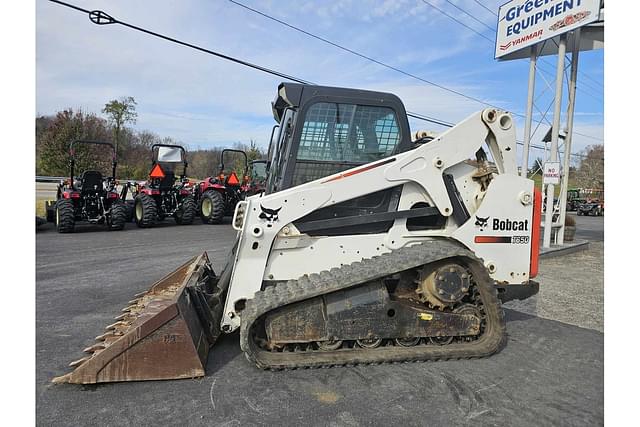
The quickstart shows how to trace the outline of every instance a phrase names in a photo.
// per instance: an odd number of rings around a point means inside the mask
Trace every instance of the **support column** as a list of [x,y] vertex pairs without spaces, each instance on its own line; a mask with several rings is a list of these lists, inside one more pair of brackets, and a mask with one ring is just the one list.
[[565,138],[565,144],[563,166],[564,173],[562,179],[560,198],[560,214],[559,219],[561,226],[558,232],[558,244],[564,244],[564,227],[566,212],[566,205],[568,190],[568,181],[570,164],[571,148],[573,128],[575,105],[577,77],[579,56],[579,50],[581,30],[578,27],[574,32],[574,44],[571,57],[571,65],[569,87],[569,103],[567,111],[567,134]]
[[528,95],[525,121],[523,147],[523,154],[521,166],[521,176],[527,178],[529,156],[531,133],[531,129],[534,97],[536,73],[537,55],[537,44],[530,47],[531,48],[528,89]]
[[[554,115],[552,128],[550,162],[557,162],[558,158],[558,142],[560,122],[564,71],[564,63],[566,51],[566,34],[561,34],[559,43],[556,76],[556,85],[555,96]],[[554,184],[548,184],[546,194],[546,204],[545,221],[543,243],[543,248],[549,248],[551,243],[552,225],[553,210],[554,188]]]

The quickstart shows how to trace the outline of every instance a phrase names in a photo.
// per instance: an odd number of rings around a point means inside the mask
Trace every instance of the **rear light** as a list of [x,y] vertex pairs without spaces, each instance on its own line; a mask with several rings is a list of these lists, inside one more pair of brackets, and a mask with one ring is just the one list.
[[225,177],[225,175],[221,173],[221,174],[218,175],[218,180],[223,181],[224,181]]
[[532,278],[536,277],[538,273],[538,263],[540,239],[542,196],[542,195],[539,189],[534,189],[534,200],[533,205],[532,226],[531,245],[530,262],[530,270],[529,277]]
[[107,194],[107,198],[110,199],[118,199],[118,197],[119,197],[117,193],[110,192]]
[[180,195],[189,195],[190,193],[190,191],[189,190],[181,189],[180,191]]
[[72,198],[72,199],[76,199],[80,198],[80,193],[78,192],[63,192],[62,195],[63,198],[67,199]]
[[248,205],[247,201],[240,201],[236,206],[232,220],[232,227],[236,230],[240,231],[243,229],[245,218],[245,213]]
[[250,178],[250,177],[246,175],[243,177],[243,181],[245,184],[249,182]]
[[160,190],[150,190],[150,194],[153,195],[158,195],[160,194]]

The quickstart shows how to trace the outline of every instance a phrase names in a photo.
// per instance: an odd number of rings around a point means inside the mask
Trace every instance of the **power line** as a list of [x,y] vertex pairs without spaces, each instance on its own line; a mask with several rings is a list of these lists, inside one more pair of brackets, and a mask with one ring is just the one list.
[[98,10],[90,11],[62,1],[56,0],[48,0],[50,1],[88,14],[92,22],[98,25],[120,24],[124,26],[153,36],[206,53],[243,65],[283,78],[301,83],[311,83],[306,81],[269,68],[264,67],[245,61],[217,52],[158,33],[118,20],[114,18],[102,11]]
[[[604,85],[600,82],[594,79],[587,74],[580,70],[578,72],[582,77],[587,79],[591,81],[597,85],[600,86],[600,89],[604,90]],[[477,0],[474,0],[475,2],[476,3],[491,13],[497,18],[498,18],[498,14],[497,14]],[[597,90],[599,89],[592,88],[592,89]],[[495,32],[497,31],[493,30],[495,34]]]
[[[493,108],[500,108],[480,99],[462,93],[430,81],[368,56],[349,48],[300,28],[268,14],[243,4],[235,0],[229,0],[229,2],[287,27],[342,50],[357,56],[375,63],[379,65],[428,84],[432,85],[441,89]],[[596,140],[602,141],[602,139],[587,135],[579,134],[579,135]],[[512,112],[513,115],[524,118],[526,117],[523,113]],[[455,18],[451,17],[452,19],[468,28],[467,26],[459,21]],[[435,8],[447,16],[451,16],[432,5]],[[474,30],[472,30],[483,37],[482,35]],[[421,1],[430,4],[424,0]]]
[[[92,22],[99,25],[118,24],[180,45],[198,50],[245,66],[290,80],[300,83],[314,85],[315,83],[296,77],[286,74],[261,66],[207,49],[167,36],[118,20],[99,10],[90,11],[68,3],[63,2],[59,0],[48,0],[54,3],[88,14]],[[408,111],[408,116],[443,126],[452,128],[453,124],[442,120],[429,117],[421,114]],[[518,141],[519,145],[523,143]]]
[[476,3],[495,16],[498,17],[498,16],[494,11],[490,9],[479,1],[478,0],[474,0],[475,4]]
[[436,6],[430,2],[426,0],[422,0],[422,2],[430,6],[438,11],[442,14],[457,22],[459,24],[463,26],[485,39],[494,44],[494,40],[490,39],[474,29],[459,20]]
[[[420,0],[427,4],[439,11],[441,13],[453,20],[459,24],[464,26],[486,40],[494,44],[495,40],[489,38],[470,27],[461,22],[461,21],[450,15],[426,0]],[[452,3],[448,0],[444,0],[446,1],[469,16],[477,20],[476,18],[464,9]],[[597,84],[601,84],[592,79],[581,71],[579,69],[579,73],[584,77],[588,78]],[[494,34],[498,34],[496,30],[481,22],[486,27],[490,29]],[[539,61],[552,67],[553,65],[542,59]],[[583,92],[589,95],[594,96],[588,92]],[[497,18],[498,15],[492,12]],[[594,90],[598,90],[597,88],[591,88]],[[599,97],[597,100],[602,101]],[[581,87],[580,90],[584,90]],[[584,85],[588,87],[590,86]]]
[[458,6],[454,3],[449,0],[444,0],[448,3],[455,8],[459,10],[476,21],[477,22],[484,26],[493,32],[495,32],[495,29],[486,24],[482,21],[481,21],[477,18],[468,12],[464,9]]
[[496,107],[487,102],[460,92],[423,78],[398,68],[366,55],[351,49],[332,41],[317,35],[260,11],[250,7],[235,0],[227,0],[230,2],[245,9],[285,26],[299,32],[342,50],[384,67],[392,70],[414,79],[418,80],[446,91],[476,102],[495,108]]
[[[425,3],[429,5],[437,10],[441,13],[458,23],[464,26],[472,31],[481,37],[489,41],[493,44],[495,42],[487,37],[471,28],[454,17],[448,14],[442,10],[426,0],[421,0]],[[603,139],[595,137],[574,132],[575,134],[592,139],[600,141],[603,141]],[[526,116],[520,113],[513,112],[514,115],[521,117],[525,117]],[[541,61],[545,63],[547,61],[541,60]],[[496,35],[497,31],[493,30]],[[584,92],[592,96],[594,96],[586,92]],[[234,0],[229,0],[232,1]]]

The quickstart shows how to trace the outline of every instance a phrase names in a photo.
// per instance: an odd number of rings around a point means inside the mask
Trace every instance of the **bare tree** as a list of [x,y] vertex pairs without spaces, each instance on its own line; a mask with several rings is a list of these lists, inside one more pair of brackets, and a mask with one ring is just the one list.
[[583,152],[584,157],[581,158],[580,164],[576,173],[576,180],[579,186],[584,188],[599,189],[604,189],[604,146],[601,144],[596,145],[588,146]]

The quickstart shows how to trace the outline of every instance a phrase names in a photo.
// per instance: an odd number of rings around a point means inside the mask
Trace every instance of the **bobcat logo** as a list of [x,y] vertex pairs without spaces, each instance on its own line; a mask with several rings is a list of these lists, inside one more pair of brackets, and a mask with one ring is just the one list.
[[484,231],[484,228],[487,227],[489,217],[483,218],[476,216],[476,220],[475,225],[476,226],[480,228],[480,231]]
[[283,208],[281,207],[277,209],[272,209],[266,208],[261,205],[260,206],[262,211],[259,216],[260,219],[263,219],[271,223],[275,222],[279,220],[278,216],[278,212]]

